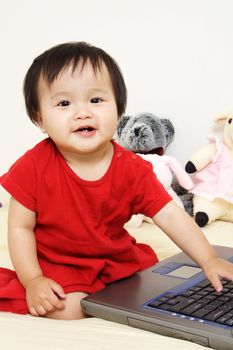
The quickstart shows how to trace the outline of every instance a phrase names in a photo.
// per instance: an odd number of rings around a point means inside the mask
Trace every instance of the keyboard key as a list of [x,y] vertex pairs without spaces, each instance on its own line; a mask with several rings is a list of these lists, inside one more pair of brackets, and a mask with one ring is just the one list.
[[222,302],[225,303],[229,301],[231,299],[229,297],[223,296],[221,298],[220,296],[217,300]]
[[204,288],[210,285],[211,285],[209,281],[210,280],[205,279],[207,280],[205,280],[201,282],[196,285],[198,287]]
[[233,300],[226,302],[224,305],[232,309],[233,307]]
[[202,290],[209,292],[214,292],[215,291],[214,287],[210,286],[211,287],[207,287]]
[[229,290],[231,289],[229,289],[224,286],[223,291],[222,289],[222,293],[224,293],[224,294],[231,291]]
[[223,286],[229,283],[231,281],[223,279],[222,281],[221,279],[221,282]]
[[202,317],[206,320],[210,321],[214,321],[219,318],[224,314],[224,310],[219,308],[215,310],[204,317]]
[[157,300],[158,301],[162,303],[165,302],[170,298],[164,297],[162,297]]
[[209,294],[209,292],[204,290],[200,290],[197,294],[203,296],[205,296]]
[[168,293],[164,295],[164,297],[169,298],[169,299],[174,297],[176,295],[172,293]]
[[172,306],[177,304],[178,302],[178,301],[174,299],[171,299],[167,301],[166,304],[171,305],[172,305]]
[[227,311],[225,312],[232,312],[233,311],[231,306],[229,305],[227,305],[227,303],[224,304],[220,307],[225,310]]
[[170,305],[167,303],[159,305],[158,308],[163,309],[165,309],[174,312],[179,312],[186,307],[192,303],[196,301],[195,300],[191,298],[187,298],[180,296],[177,297],[173,299],[173,300],[177,302],[175,305]]
[[230,319],[225,322],[225,324],[229,326],[233,326],[233,318]]
[[208,299],[210,301],[216,300],[218,298],[216,296],[212,295],[207,295],[206,294],[205,299]]
[[210,314],[210,310],[207,310],[203,308],[202,308],[198,310],[193,313],[192,316],[198,318],[202,318],[208,314],[209,312]]
[[202,288],[195,286],[192,287],[188,290],[191,290],[195,292],[197,292],[201,290],[201,289]]
[[203,298],[203,296],[198,294],[193,294],[192,297],[192,299],[198,300]]
[[232,299],[233,297],[233,292],[229,292],[224,295]]
[[227,320],[228,321],[233,315],[229,314],[226,314],[222,316],[215,321],[222,324],[225,324]]
[[162,304],[160,301],[156,300],[156,301],[149,303],[148,306],[155,308]]
[[217,299],[217,300],[212,301],[212,305],[216,305],[214,306],[219,307],[223,305],[224,303],[221,301]]
[[188,297],[195,293],[195,292],[191,290],[187,290],[181,293],[182,296]]
[[230,290],[233,289],[233,283],[229,283],[227,284],[223,287],[230,289]]
[[160,309],[167,311],[173,311],[171,310],[172,306],[166,303],[165,303],[161,305],[159,305],[155,308]]
[[223,291],[219,292],[216,291],[210,294],[218,297],[219,296],[223,296],[224,295]]
[[217,309],[217,307],[211,303],[206,305],[202,308],[210,312],[216,309]]
[[191,315],[197,310],[203,307],[203,304],[200,302],[198,301],[194,303],[182,310],[182,313],[189,315]]

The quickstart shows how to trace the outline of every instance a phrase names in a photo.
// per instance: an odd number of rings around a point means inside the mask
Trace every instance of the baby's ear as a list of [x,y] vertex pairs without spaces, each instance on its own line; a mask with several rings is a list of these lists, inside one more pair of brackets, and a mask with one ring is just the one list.
[[38,111],[37,116],[37,124],[43,133],[47,133],[47,132],[43,124],[42,118],[40,113]]

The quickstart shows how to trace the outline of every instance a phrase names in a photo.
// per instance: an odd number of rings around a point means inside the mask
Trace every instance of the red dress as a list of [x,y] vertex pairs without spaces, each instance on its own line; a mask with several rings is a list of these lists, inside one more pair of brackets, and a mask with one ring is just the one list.
[[[114,153],[110,167],[102,178],[96,181],[87,181],[80,178],[73,172],[50,138],[44,140],[23,155],[0,179],[1,185],[20,203],[37,214],[37,220],[35,231],[39,264],[45,276],[51,278],[61,285],[66,293],[78,291],[92,293],[104,288],[107,284],[122,278],[127,277],[138,271],[149,267],[158,261],[157,256],[149,246],[136,242],[123,226],[133,214],[141,213],[151,217],[155,215],[171,198],[157,179],[153,172],[151,164],[131,152],[124,149],[113,141]],[[19,281],[15,272],[4,268],[0,268],[0,310],[18,313],[29,313],[25,298],[25,290]]]

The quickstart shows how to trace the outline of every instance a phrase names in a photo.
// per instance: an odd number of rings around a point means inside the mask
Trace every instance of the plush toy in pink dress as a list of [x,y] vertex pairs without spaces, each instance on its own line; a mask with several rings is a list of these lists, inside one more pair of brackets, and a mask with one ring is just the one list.
[[219,124],[224,124],[225,126],[222,140],[216,137],[209,137],[210,144],[206,147],[200,150],[193,155],[187,163],[185,167],[186,171],[190,174],[194,174],[192,178],[194,186],[191,191],[194,195],[193,200],[193,207],[195,220],[200,227],[202,227],[218,219],[221,220],[233,222],[233,114],[229,115],[223,115],[216,118],[215,121]]

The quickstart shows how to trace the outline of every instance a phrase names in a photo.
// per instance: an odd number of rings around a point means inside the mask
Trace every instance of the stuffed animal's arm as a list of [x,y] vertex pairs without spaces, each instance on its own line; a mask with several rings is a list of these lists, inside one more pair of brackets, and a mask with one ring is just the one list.
[[205,147],[193,154],[188,162],[186,163],[185,168],[186,172],[190,174],[195,173],[193,172],[199,171],[203,169],[212,161],[214,156],[216,152],[216,145],[213,143],[211,143],[211,144]]
[[177,179],[180,185],[186,189],[189,190],[193,187],[193,183],[191,179],[187,174],[184,169],[178,161],[173,157],[165,155],[161,158],[171,170],[173,172]]

